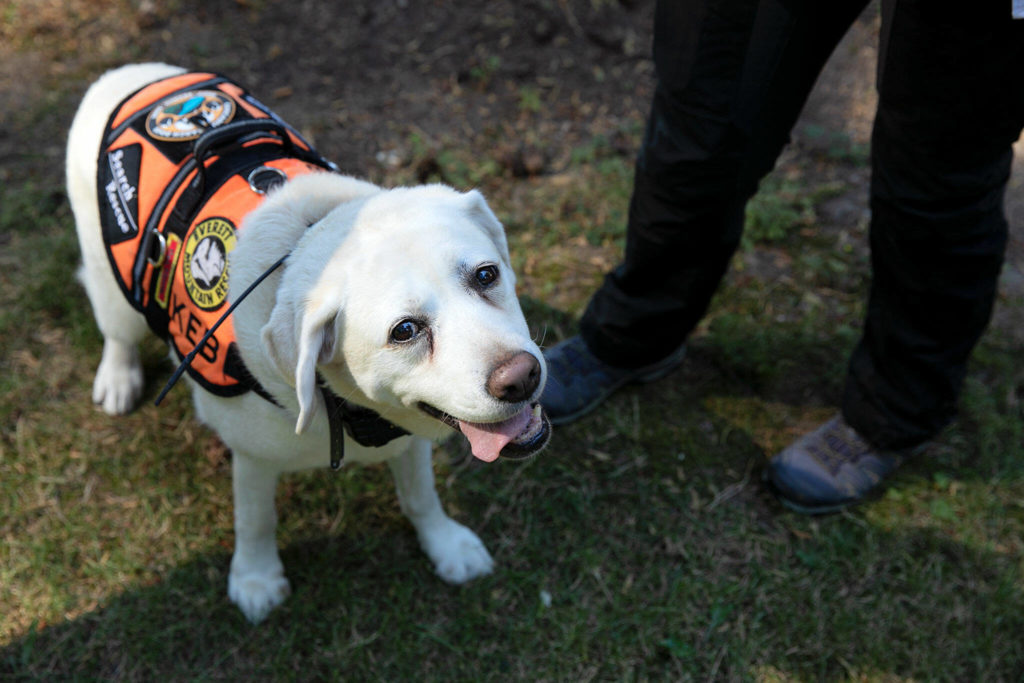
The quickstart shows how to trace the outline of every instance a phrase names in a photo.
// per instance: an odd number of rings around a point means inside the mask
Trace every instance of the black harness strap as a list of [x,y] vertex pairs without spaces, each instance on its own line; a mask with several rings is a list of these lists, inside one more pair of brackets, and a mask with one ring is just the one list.
[[340,468],[344,455],[344,437],[345,433],[362,446],[377,447],[384,445],[395,439],[410,434],[406,430],[388,421],[375,411],[346,401],[330,389],[323,377],[317,374],[317,383],[326,408],[330,432],[330,464],[332,469],[336,470]]

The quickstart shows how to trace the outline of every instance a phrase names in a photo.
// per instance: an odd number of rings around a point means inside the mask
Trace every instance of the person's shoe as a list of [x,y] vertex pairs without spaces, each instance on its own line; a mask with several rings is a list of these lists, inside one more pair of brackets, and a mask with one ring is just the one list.
[[681,363],[685,354],[685,344],[665,358],[655,363],[638,368],[620,368],[608,365],[591,354],[582,338],[574,335],[544,352],[548,371],[547,383],[540,400],[547,413],[552,424],[563,424],[576,420],[591,411],[615,391],[629,383],[654,381],[666,375]]
[[845,422],[841,415],[837,415],[813,431],[801,437],[772,458],[764,470],[764,481],[786,507],[805,514],[822,514],[836,511],[862,501],[879,488],[884,479],[899,466],[912,451],[882,451],[873,447]]

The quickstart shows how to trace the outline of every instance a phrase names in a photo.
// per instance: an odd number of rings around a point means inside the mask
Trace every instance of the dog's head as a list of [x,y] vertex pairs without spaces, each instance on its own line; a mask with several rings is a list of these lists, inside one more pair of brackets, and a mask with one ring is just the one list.
[[415,433],[437,437],[442,423],[464,432],[476,456],[488,462],[500,456],[525,457],[538,452],[547,442],[551,428],[538,403],[546,372],[542,354],[530,335],[515,293],[515,281],[503,228],[479,192],[460,193],[440,185],[384,191],[332,211],[301,239],[288,263],[271,317],[262,332],[263,349],[285,378],[294,384],[299,407],[296,432],[306,429],[317,405],[316,376],[318,371],[341,397],[375,408],[387,419]]

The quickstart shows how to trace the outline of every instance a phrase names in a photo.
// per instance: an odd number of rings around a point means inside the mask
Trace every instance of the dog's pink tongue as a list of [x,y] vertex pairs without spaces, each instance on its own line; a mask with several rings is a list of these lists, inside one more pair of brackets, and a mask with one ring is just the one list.
[[504,447],[527,429],[532,416],[532,410],[528,405],[519,413],[505,421],[494,423],[472,423],[460,420],[460,429],[469,441],[474,456],[486,462],[491,462],[497,459],[501,451]]

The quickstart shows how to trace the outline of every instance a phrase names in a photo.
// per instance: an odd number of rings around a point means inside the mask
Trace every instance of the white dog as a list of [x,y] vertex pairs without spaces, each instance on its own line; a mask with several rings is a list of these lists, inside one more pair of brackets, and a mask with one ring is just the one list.
[[[460,429],[480,459],[528,457],[545,446],[551,429],[538,404],[546,368],[519,309],[504,231],[478,191],[460,193],[440,185],[388,190],[319,168],[316,156],[292,130],[236,85],[192,79],[178,67],[143,63],[109,72],[90,88],[74,120],[68,142],[67,181],[84,262],[80,274],[105,341],[92,396],[110,415],[128,412],[140,398],[143,381],[137,345],[151,323],[172,343],[176,360],[198,346],[189,374],[197,414],[232,450],[236,541],[228,585],[229,596],[250,620],[259,621],[284,600],[290,590],[276,546],[274,495],[280,473],[325,465],[344,456],[345,462],[389,462],[401,506],[442,580],[457,584],[490,572],[494,562],[477,535],[444,513],[434,488],[430,441]],[[236,224],[232,218],[191,216],[178,233],[159,216],[189,212],[186,194],[201,181],[180,174],[182,192],[165,205],[146,165],[156,163],[163,179],[189,161],[199,159],[208,186],[214,177],[238,196],[252,194],[257,207]],[[201,338],[215,316],[285,255],[285,263],[254,288],[224,325],[235,338]],[[285,146],[300,154],[299,172],[277,153]],[[155,101],[141,89],[154,82],[171,83]],[[144,111],[128,121],[121,103],[128,98]],[[255,179],[276,178],[267,197]],[[169,318],[153,324],[153,312],[162,309]],[[212,367],[214,379],[204,378],[197,366]],[[268,159],[250,155],[277,146]],[[240,125],[234,140],[220,134]],[[105,146],[118,134],[120,149]],[[197,305],[196,313],[185,313],[184,303]],[[237,151],[242,159],[225,169]],[[125,256],[133,245],[140,257]]]

